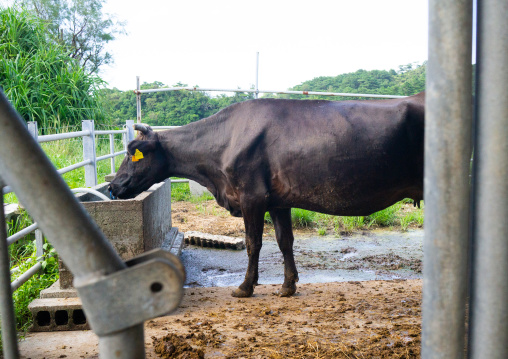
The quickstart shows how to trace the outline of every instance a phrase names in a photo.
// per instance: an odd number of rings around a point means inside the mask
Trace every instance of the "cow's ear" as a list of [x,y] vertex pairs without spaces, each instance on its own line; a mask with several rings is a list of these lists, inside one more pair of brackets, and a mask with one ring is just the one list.
[[130,142],[128,146],[128,150],[129,154],[134,155],[136,151],[137,150],[138,150],[143,153],[148,153],[146,152],[154,151],[156,148],[156,141],[148,140],[134,140]]

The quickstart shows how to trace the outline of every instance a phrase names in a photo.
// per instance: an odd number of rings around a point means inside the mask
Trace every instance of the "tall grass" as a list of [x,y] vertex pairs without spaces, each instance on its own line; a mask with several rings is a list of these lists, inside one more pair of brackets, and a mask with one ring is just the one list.
[[58,127],[69,124],[80,124],[83,119],[105,120],[106,116],[102,103],[97,91],[104,83],[98,76],[86,73],[79,63],[70,57],[68,49],[51,38],[44,22],[29,12],[12,7],[3,9],[0,4],[0,65],[0,84],[9,100],[26,121],[37,121],[40,128],[53,127]]

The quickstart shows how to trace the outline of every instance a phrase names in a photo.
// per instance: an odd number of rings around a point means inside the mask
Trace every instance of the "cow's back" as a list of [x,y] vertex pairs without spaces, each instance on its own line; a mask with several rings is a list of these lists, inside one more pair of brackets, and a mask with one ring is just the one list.
[[295,207],[341,215],[365,215],[386,207],[406,197],[421,200],[423,193],[423,94],[405,99],[373,101],[325,101],[277,100],[263,99],[241,103],[231,108],[225,125],[230,136],[229,143],[223,155],[223,171],[228,174],[230,185],[239,193],[246,191],[265,197],[268,207]]

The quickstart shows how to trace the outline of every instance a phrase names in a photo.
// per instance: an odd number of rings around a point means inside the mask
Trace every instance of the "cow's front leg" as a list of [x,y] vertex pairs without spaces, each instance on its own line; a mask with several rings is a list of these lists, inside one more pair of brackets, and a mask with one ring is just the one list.
[[237,289],[233,291],[232,296],[237,297],[249,297],[253,295],[255,285],[257,285],[258,279],[258,273],[259,255],[262,245],[262,238],[264,223],[264,208],[260,206],[260,207],[243,208],[242,212],[244,220],[246,235],[246,243],[248,258],[248,266],[244,282]]
[[270,211],[270,215],[273,221],[277,240],[280,249],[283,255],[284,261],[284,282],[278,294],[283,297],[292,296],[296,291],[296,283],[299,279],[294,259],[293,246],[294,238],[292,229],[291,214],[291,209],[275,209]]

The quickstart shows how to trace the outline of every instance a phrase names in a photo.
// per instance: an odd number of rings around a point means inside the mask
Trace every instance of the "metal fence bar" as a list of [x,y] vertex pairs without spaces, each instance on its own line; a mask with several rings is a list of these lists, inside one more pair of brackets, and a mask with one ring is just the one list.
[[39,228],[38,224],[36,223],[35,223],[31,225],[18,232],[11,236],[7,238],[7,242],[9,246],[10,245],[16,242],[30,233]]
[[[126,154],[128,152],[124,150],[115,153],[101,156],[96,158],[96,162],[101,162],[99,161],[105,160],[111,158],[113,158],[118,155]],[[112,167],[113,169],[115,168],[113,167]],[[114,167],[114,162],[113,165]]]
[[[88,283],[125,268],[124,263],[82,206],[77,200],[35,140],[27,133],[23,120],[11,106],[4,94],[0,93],[0,153],[17,153],[17,157],[7,156],[0,156],[0,171],[5,181],[9,183],[33,218],[40,224],[41,228],[74,275],[76,284]],[[107,347],[106,355],[100,358],[144,358],[143,324],[105,336],[99,336],[99,348]],[[77,257],[74,253],[82,253]],[[85,308],[86,311],[94,308]]]
[[429,4],[429,58],[427,66],[425,148],[425,165],[424,194],[426,210],[425,219],[422,321],[422,358],[442,359],[463,358],[464,354],[465,319],[465,304],[467,284],[467,256],[469,225],[469,173],[471,153],[472,101],[471,61],[472,1],[431,0]]
[[63,168],[56,171],[60,174],[63,174],[71,171],[78,168],[83,167],[86,165],[93,164],[93,161],[89,159],[88,160],[82,161],[77,163]]
[[182,126],[151,126],[153,130],[154,129],[160,129],[158,130],[167,129],[173,129],[181,127]]
[[95,135],[105,135],[118,134],[122,134],[126,132],[125,128],[124,130],[96,130],[94,131]]
[[508,13],[508,0],[487,0],[478,2],[477,51],[476,131],[475,164],[473,262],[471,306],[470,359],[489,358],[508,358],[508,235],[508,188],[506,183],[508,176],[508,68],[508,25],[506,17]]
[[67,133],[55,134],[48,135],[38,136],[38,141],[39,143],[50,142],[58,140],[68,139],[80,137],[90,136],[92,132],[85,130],[83,131],[71,132]]
[[82,120],[83,131],[89,131],[90,135],[88,136],[83,136],[83,156],[85,161],[89,159],[92,163],[85,165],[85,186],[89,187],[93,187],[97,185],[97,179],[96,156],[95,140],[94,125],[94,120]]
[[35,265],[31,267],[11,283],[11,288],[12,292],[16,291],[23,284],[34,275],[42,268],[42,264],[39,260]]
[[128,143],[133,140],[135,136],[134,133],[133,124],[134,126],[134,120],[127,120],[126,122],[125,129],[126,131],[124,139],[124,150],[127,150]]
[[135,90],[136,96],[136,100],[137,118],[137,123],[141,123],[141,109],[140,84],[140,78],[138,75],[136,78],[136,92]]
[[157,89],[135,90],[137,96],[144,93],[164,92],[185,90],[188,91],[201,91],[205,92],[209,91],[228,92],[262,93],[288,94],[293,95],[306,95],[329,96],[354,97],[383,98],[403,98],[408,96],[392,95],[370,94],[339,93],[329,92],[301,91],[293,91],[285,90],[281,91],[273,90],[240,89],[224,89],[210,88],[188,87],[174,87],[172,88],[161,88]]
[[115,157],[114,138],[114,134],[110,134],[109,136],[110,148],[110,153],[112,156],[111,155],[110,166],[111,172],[109,173],[115,173]]
[[[0,196],[0,310],[3,351],[5,359],[15,359],[19,358],[19,353],[17,343],[16,325],[10,278],[10,262],[7,241],[7,237],[3,201],[3,196]],[[3,183],[0,177],[0,188],[3,188]]]

